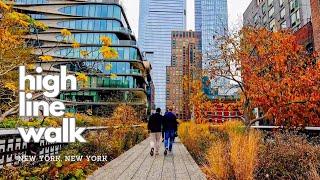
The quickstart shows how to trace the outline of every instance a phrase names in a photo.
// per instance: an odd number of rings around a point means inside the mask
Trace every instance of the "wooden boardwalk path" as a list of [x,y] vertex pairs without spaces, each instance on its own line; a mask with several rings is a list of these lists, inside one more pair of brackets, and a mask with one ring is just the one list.
[[97,180],[132,180],[175,180],[205,180],[206,178],[185,147],[179,140],[174,144],[173,149],[173,153],[169,154],[166,156],[163,155],[164,148],[162,143],[160,151],[160,155],[151,157],[149,154],[150,150],[149,143],[150,139],[147,139],[142,142],[129,150],[104,166],[95,171],[93,175],[89,176],[88,179]]

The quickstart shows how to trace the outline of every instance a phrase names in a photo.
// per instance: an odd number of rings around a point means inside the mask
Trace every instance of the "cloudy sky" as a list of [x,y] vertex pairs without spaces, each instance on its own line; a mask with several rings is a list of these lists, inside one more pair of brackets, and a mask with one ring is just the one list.
[[[239,29],[240,26],[241,28],[242,20],[242,15],[243,13],[246,9],[249,4],[252,0],[228,0],[229,25],[229,30],[234,30]],[[122,0],[125,10],[131,26],[133,30],[135,35],[138,36],[139,13],[139,1],[141,0]],[[194,30],[194,0],[187,0],[187,29],[190,30]]]

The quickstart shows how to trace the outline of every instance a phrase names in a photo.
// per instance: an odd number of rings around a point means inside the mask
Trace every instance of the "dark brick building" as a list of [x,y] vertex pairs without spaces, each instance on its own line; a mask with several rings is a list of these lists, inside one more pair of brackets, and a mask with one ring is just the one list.
[[297,43],[305,47],[308,52],[313,52],[314,48],[314,39],[313,26],[311,22],[308,22],[308,23],[301,27],[301,28],[294,32],[295,37],[296,35]]
[[171,66],[167,66],[166,89],[166,109],[172,109],[176,114],[179,119],[187,120],[191,118],[191,114],[189,104],[190,88],[183,88],[183,81],[184,77],[188,77],[191,79],[196,79],[201,80],[202,59],[201,50],[201,33],[192,31],[173,31],[171,36],[172,48]]

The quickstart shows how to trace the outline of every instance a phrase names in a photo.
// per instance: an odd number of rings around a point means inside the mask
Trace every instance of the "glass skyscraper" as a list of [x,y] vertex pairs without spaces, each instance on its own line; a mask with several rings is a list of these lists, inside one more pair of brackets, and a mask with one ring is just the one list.
[[214,41],[214,37],[222,35],[227,31],[228,27],[228,15],[227,0],[195,0],[195,30],[202,33],[202,45],[203,63],[207,63],[208,59],[208,55],[210,55],[216,46]]
[[139,34],[139,39],[138,43],[142,51],[146,52],[146,58],[151,62],[152,66],[152,71],[151,73],[155,87],[155,101],[156,107],[159,107],[164,110],[166,105],[166,67],[171,65],[171,32],[175,30],[186,30],[186,0],[140,0],[140,11]]
[[[226,33],[228,29],[228,13],[227,0],[195,0],[195,30],[201,32],[202,48],[202,55],[203,55],[202,59],[203,69],[209,68],[210,63],[214,56],[219,55],[219,48],[218,50],[219,45],[216,38]],[[227,79],[223,78],[216,78],[211,80],[211,92],[213,89],[218,90],[218,95],[228,95],[230,91],[225,87],[230,83]]]

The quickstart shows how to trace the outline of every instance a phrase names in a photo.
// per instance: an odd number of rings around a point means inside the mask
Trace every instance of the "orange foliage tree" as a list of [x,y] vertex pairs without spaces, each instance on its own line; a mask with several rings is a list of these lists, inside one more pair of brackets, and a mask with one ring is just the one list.
[[184,101],[186,101],[185,103],[189,104],[190,112],[192,112],[192,121],[193,119],[196,124],[201,124],[209,122],[208,115],[209,112],[214,112],[220,110],[218,109],[222,107],[225,109],[230,110],[235,108],[235,104],[224,104],[223,100],[221,99],[211,100],[207,97],[203,91],[202,86],[202,81],[198,79],[192,79],[185,76],[183,79],[183,88],[188,90],[188,95],[185,95]]
[[[308,54],[305,49],[297,44],[295,36],[290,31],[284,31],[272,32],[265,29],[244,28],[237,33],[225,36],[216,40],[220,43],[219,51],[216,56],[212,58],[212,64],[208,73],[211,78],[220,77],[228,79],[239,88],[240,100],[234,104],[243,114],[243,119],[250,125],[258,120],[265,119],[271,120],[278,125],[299,126],[316,125],[320,125],[320,63],[314,54]],[[256,119],[252,113],[254,108],[259,108],[263,113],[263,117]]]

